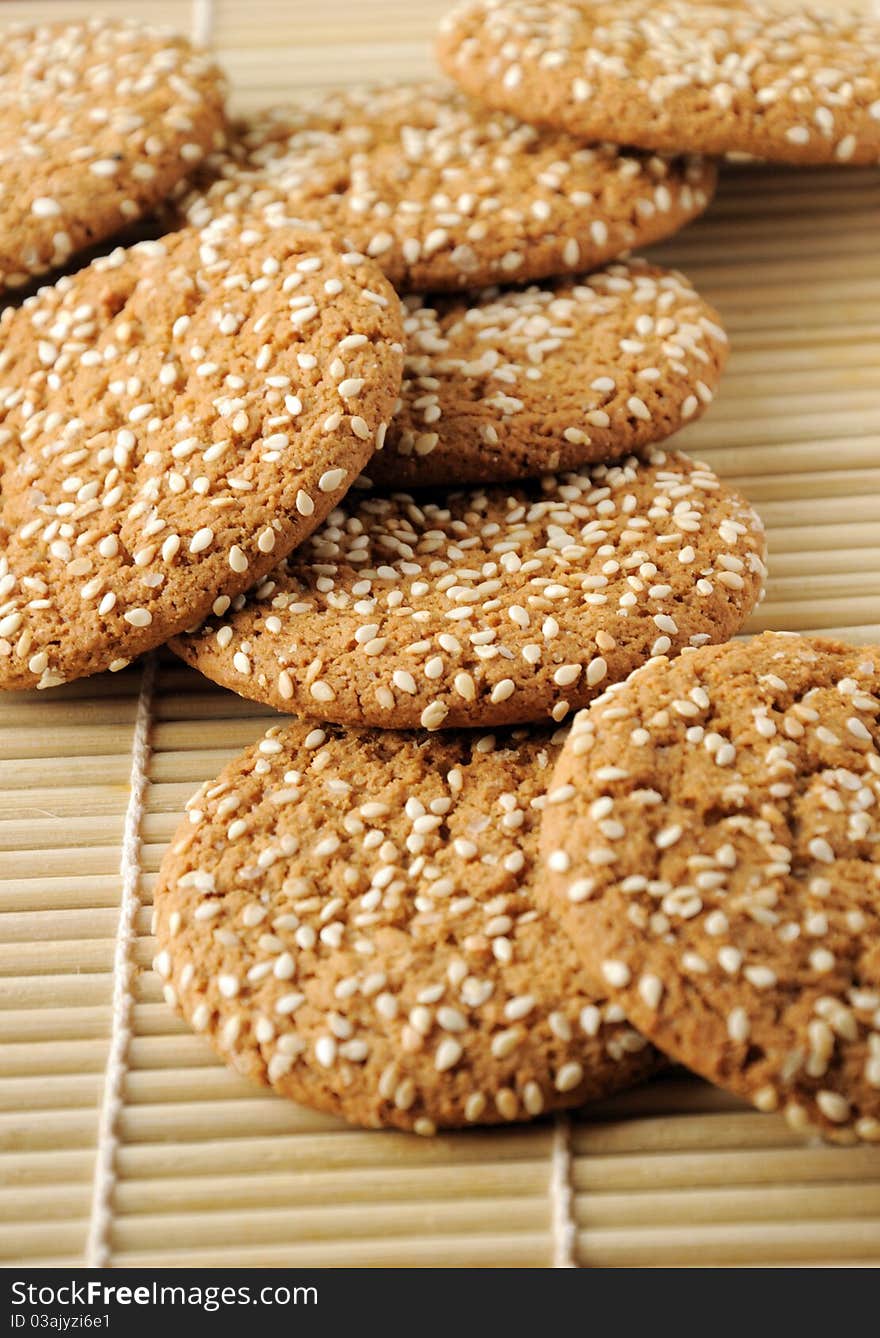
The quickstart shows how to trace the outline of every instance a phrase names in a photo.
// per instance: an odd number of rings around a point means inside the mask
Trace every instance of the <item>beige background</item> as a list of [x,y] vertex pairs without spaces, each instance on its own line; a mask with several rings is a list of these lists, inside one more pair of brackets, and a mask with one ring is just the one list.
[[[39,1264],[438,1264],[442,1265],[880,1263],[880,1149],[803,1148],[778,1119],[751,1112],[694,1080],[672,1077],[568,1122],[431,1139],[358,1132],[262,1093],[219,1066],[204,1043],[168,1012],[152,971],[149,904],[157,865],[188,794],[263,729],[268,714],[213,687],[163,655],[116,676],[87,680],[47,695],[7,695],[0,703],[0,1261]],[[710,215],[654,254],[685,269],[722,311],[735,351],[716,406],[679,440],[745,489],[759,507],[770,529],[771,577],[767,600],[750,626],[834,631],[864,641],[880,639],[880,178],[878,171],[729,170]],[[213,41],[232,77],[239,109],[354,78],[425,75],[432,69],[429,37],[443,0],[176,0],[6,1],[0,19],[124,13],[166,21]]]

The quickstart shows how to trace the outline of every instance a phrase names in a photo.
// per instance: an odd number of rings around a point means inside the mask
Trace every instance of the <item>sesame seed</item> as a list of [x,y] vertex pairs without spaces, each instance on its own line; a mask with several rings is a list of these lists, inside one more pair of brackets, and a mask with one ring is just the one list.
[[769,967],[755,965],[745,966],[743,973],[752,985],[760,989],[766,989],[771,987],[776,984],[777,978],[776,973]]
[[31,212],[36,216],[42,218],[56,217],[62,213],[61,208],[57,201],[50,197],[41,196],[34,198],[31,204]]
[[683,828],[678,824],[673,824],[661,830],[655,837],[655,844],[659,850],[665,850],[676,844],[681,838],[683,834]]
[[819,1091],[816,1095],[816,1104],[823,1115],[832,1122],[841,1124],[849,1121],[851,1108],[849,1101],[839,1093],[827,1089]]
[[604,680],[607,674],[607,661],[601,656],[596,656],[591,660],[587,666],[587,681],[590,687],[594,687]]
[[653,1011],[657,1010],[663,994],[663,983],[657,975],[645,974],[640,977],[638,984],[638,994],[646,1006]]
[[430,730],[436,729],[440,727],[448,714],[448,709],[443,703],[435,701],[429,704],[422,712],[420,718],[420,722],[423,728]]
[[808,848],[810,853],[813,858],[823,863],[829,864],[834,863],[835,858],[834,853],[826,838],[817,837],[810,840]]
[[583,1080],[584,1074],[583,1066],[576,1062],[569,1062],[561,1067],[557,1072],[554,1082],[557,1091],[564,1093],[574,1090]]
[[652,416],[648,408],[642,399],[637,396],[630,396],[627,400],[627,408],[635,417],[643,421],[651,421]]
[[753,1096],[753,1102],[757,1109],[765,1113],[771,1113],[779,1108],[779,1098],[777,1092],[770,1086],[766,1086],[759,1089]]
[[337,1055],[337,1041],[331,1036],[325,1035],[319,1037],[315,1043],[315,1057],[321,1066],[328,1069],[334,1066]]
[[629,984],[632,975],[626,964],[620,961],[607,959],[601,963],[601,972],[606,982],[616,988],[622,988]]
[[719,949],[718,956],[718,960],[719,964],[726,973],[730,975],[736,974],[739,970],[742,964],[742,954],[740,950],[730,945],[726,945]]
[[539,1084],[534,1081],[528,1081],[523,1088],[523,1104],[529,1115],[537,1116],[543,1113],[545,1104],[544,1097]]
[[731,1040],[737,1043],[745,1043],[748,1039],[750,1032],[750,1022],[746,1012],[743,1008],[739,1007],[732,1010],[727,1016],[727,1033]]
[[196,532],[189,545],[189,549],[190,553],[195,554],[201,553],[209,548],[213,542],[214,537],[214,533],[212,529],[208,527],[204,527]]
[[441,1041],[436,1050],[434,1064],[438,1072],[444,1072],[455,1066],[461,1058],[463,1053],[463,1048],[460,1043],[451,1037],[446,1037]]
[[581,878],[576,880],[569,885],[567,893],[569,901],[577,904],[586,900],[592,896],[596,886],[595,880]]
[[347,471],[339,468],[324,472],[321,476],[318,482],[319,489],[323,492],[330,492],[334,491],[341,486],[347,476]]

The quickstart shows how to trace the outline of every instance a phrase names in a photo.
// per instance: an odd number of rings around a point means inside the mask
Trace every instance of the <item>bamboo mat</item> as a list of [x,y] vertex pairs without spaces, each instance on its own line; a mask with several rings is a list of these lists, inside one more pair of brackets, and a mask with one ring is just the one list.
[[[158,863],[188,795],[263,730],[269,713],[218,690],[162,653],[120,675],[86,680],[49,693],[0,697],[0,1259],[7,1264],[214,1265],[727,1265],[880,1264],[880,1149],[803,1146],[778,1118],[756,1114],[694,1079],[673,1075],[566,1121],[487,1133],[471,1132],[429,1140],[356,1131],[267,1095],[225,1070],[164,1004],[151,964],[150,903]],[[732,361],[712,413],[677,439],[747,491],[770,530],[771,574],[767,599],[748,627],[833,631],[860,641],[880,640],[880,172],[865,171],[728,169],[711,214],[653,254],[682,268],[719,307],[734,341]],[[6,2],[0,18],[139,12],[214,39],[234,78],[238,106],[338,81],[355,65],[361,78],[430,71],[428,38],[444,0],[260,0],[21,3]]]

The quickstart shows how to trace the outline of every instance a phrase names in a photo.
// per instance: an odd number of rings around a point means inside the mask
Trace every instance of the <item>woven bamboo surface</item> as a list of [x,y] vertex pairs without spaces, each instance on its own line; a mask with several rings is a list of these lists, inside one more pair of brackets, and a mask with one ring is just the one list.
[[[762,1116],[686,1076],[671,1076],[565,1122],[428,1139],[356,1131],[267,1095],[226,1070],[166,1007],[151,967],[150,904],[157,866],[188,795],[263,730],[268,713],[215,688],[162,653],[129,670],[45,693],[0,698],[0,1260],[6,1263],[144,1265],[723,1265],[880,1263],[880,1149],[803,1146],[776,1117]],[[678,441],[741,486],[760,508],[769,529],[771,574],[767,598],[749,627],[832,631],[865,643],[880,638],[880,172],[784,169],[728,168],[711,214],[654,254],[683,268],[723,313],[735,350],[717,404]],[[445,0],[219,0],[215,5],[174,0],[7,3],[0,19],[95,13],[140,13],[213,40],[233,76],[238,107],[345,80],[353,67],[361,78],[427,74],[431,68],[428,38]]]

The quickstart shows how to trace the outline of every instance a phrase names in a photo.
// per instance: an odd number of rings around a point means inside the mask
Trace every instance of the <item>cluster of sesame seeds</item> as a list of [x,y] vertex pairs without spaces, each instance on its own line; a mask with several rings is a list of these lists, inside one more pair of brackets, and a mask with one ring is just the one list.
[[747,644],[687,654],[677,662],[655,661],[614,687],[575,720],[556,786],[547,799],[556,824],[547,830],[546,864],[567,925],[587,939],[599,923],[618,926],[596,949],[596,972],[644,1031],[682,1061],[748,1096],[762,1110],[782,1110],[796,1130],[818,1124],[832,1139],[880,1141],[880,981],[875,946],[880,917],[880,648],[850,648],[769,632]]
[[565,717],[570,708],[595,696],[603,683],[623,677],[646,656],[722,638],[740,625],[763,587],[763,532],[754,511],[723,487],[707,466],[656,450],[648,461],[628,460],[509,489],[498,487],[449,494],[442,503],[402,494],[348,499],[316,533],[249,595],[233,601],[229,614],[175,644],[185,658],[228,687],[281,707],[324,719],[425,729]]
[[479,0],[454,12],[444,24],[441,51],[448,69],[467,86],[484,80],[488,101],[523,110],[532,95],[543,117],[582,133],[600,133],[622,115],[626,140],[653,148],[686,147],[708,152],[743,151],[799,160],[873,163],[880,160],[880,24],[862,16],[795,9],[787,14],[761,0],[737,0],[733,3],[695,3],[691,0],[623,0],[586,6],[565,0]]
[[383,451],[368,467],[369,478],[379,484],[461,482],[471,479],[527,476],[626,454],[633,446],[660,440],[700,414],[711,402],[728,344],[713,312],[680,274],[635,262],[614,264],[579,281],[511,291],[490,290],[467,304],[455,300],[427,307],[419,297],[406,299],[405,328],[407,352],[401,396]]
[[5,28],[0,64],[0,287],[19,288],[33,275],[64,264],[75,250],[142,216],[213,149],[223,144],[223,82],[217,67],[177,35],[135,24],[96,21],[66,24]]
[[396,284],[431,290],[468,287],[500,280],[511,282],[566,272],[580,272],[622,253],[637,242],[666,235],[706,207],[714,186],[714,168],[695,159],[674,161],[623,151],[611,144],[584,145],[561,133],[546,131],[473,105],[454,88],[406,85],[331,95],[303,107],[264,112],[252,122],[226,159],[212,164],[218,180],[209,175],[180,206],[188,219],[197,224],[226,211],[257,210],[276,227],[304,219],[317,220],[349,239],[383,268]]
[[322,237],[225,223],[113,253],[0,315],[0,450],[3,456],[2,519],[7,538],[0,559],[0,680],[6,686],[51,686],[81,674],[122,667],[132,655],[230,604],[231,597],[259,578],[330,510],[383,437],[402,363],[401,326],[395,294],[371,264]]
[[287,1095],[327,1105],[363,1123],[393,1123],[430,1135],[437,1126],[522,1119],[622,1085],[649,1062],[644,1040],[625,1024],[621,1010],[588,993],[571,950],[536,909],[529,885],[546,782],[558,748],[548,734],[446,736],[441,742],[401,736],[352,734],[298,724],[285,732],[278,727],[195,797],[165,863],[157,896],[159,951],[155,963],[170,1003],[180,1005],[198,1030],[207,1032],[233,1065],[259,1074]]

